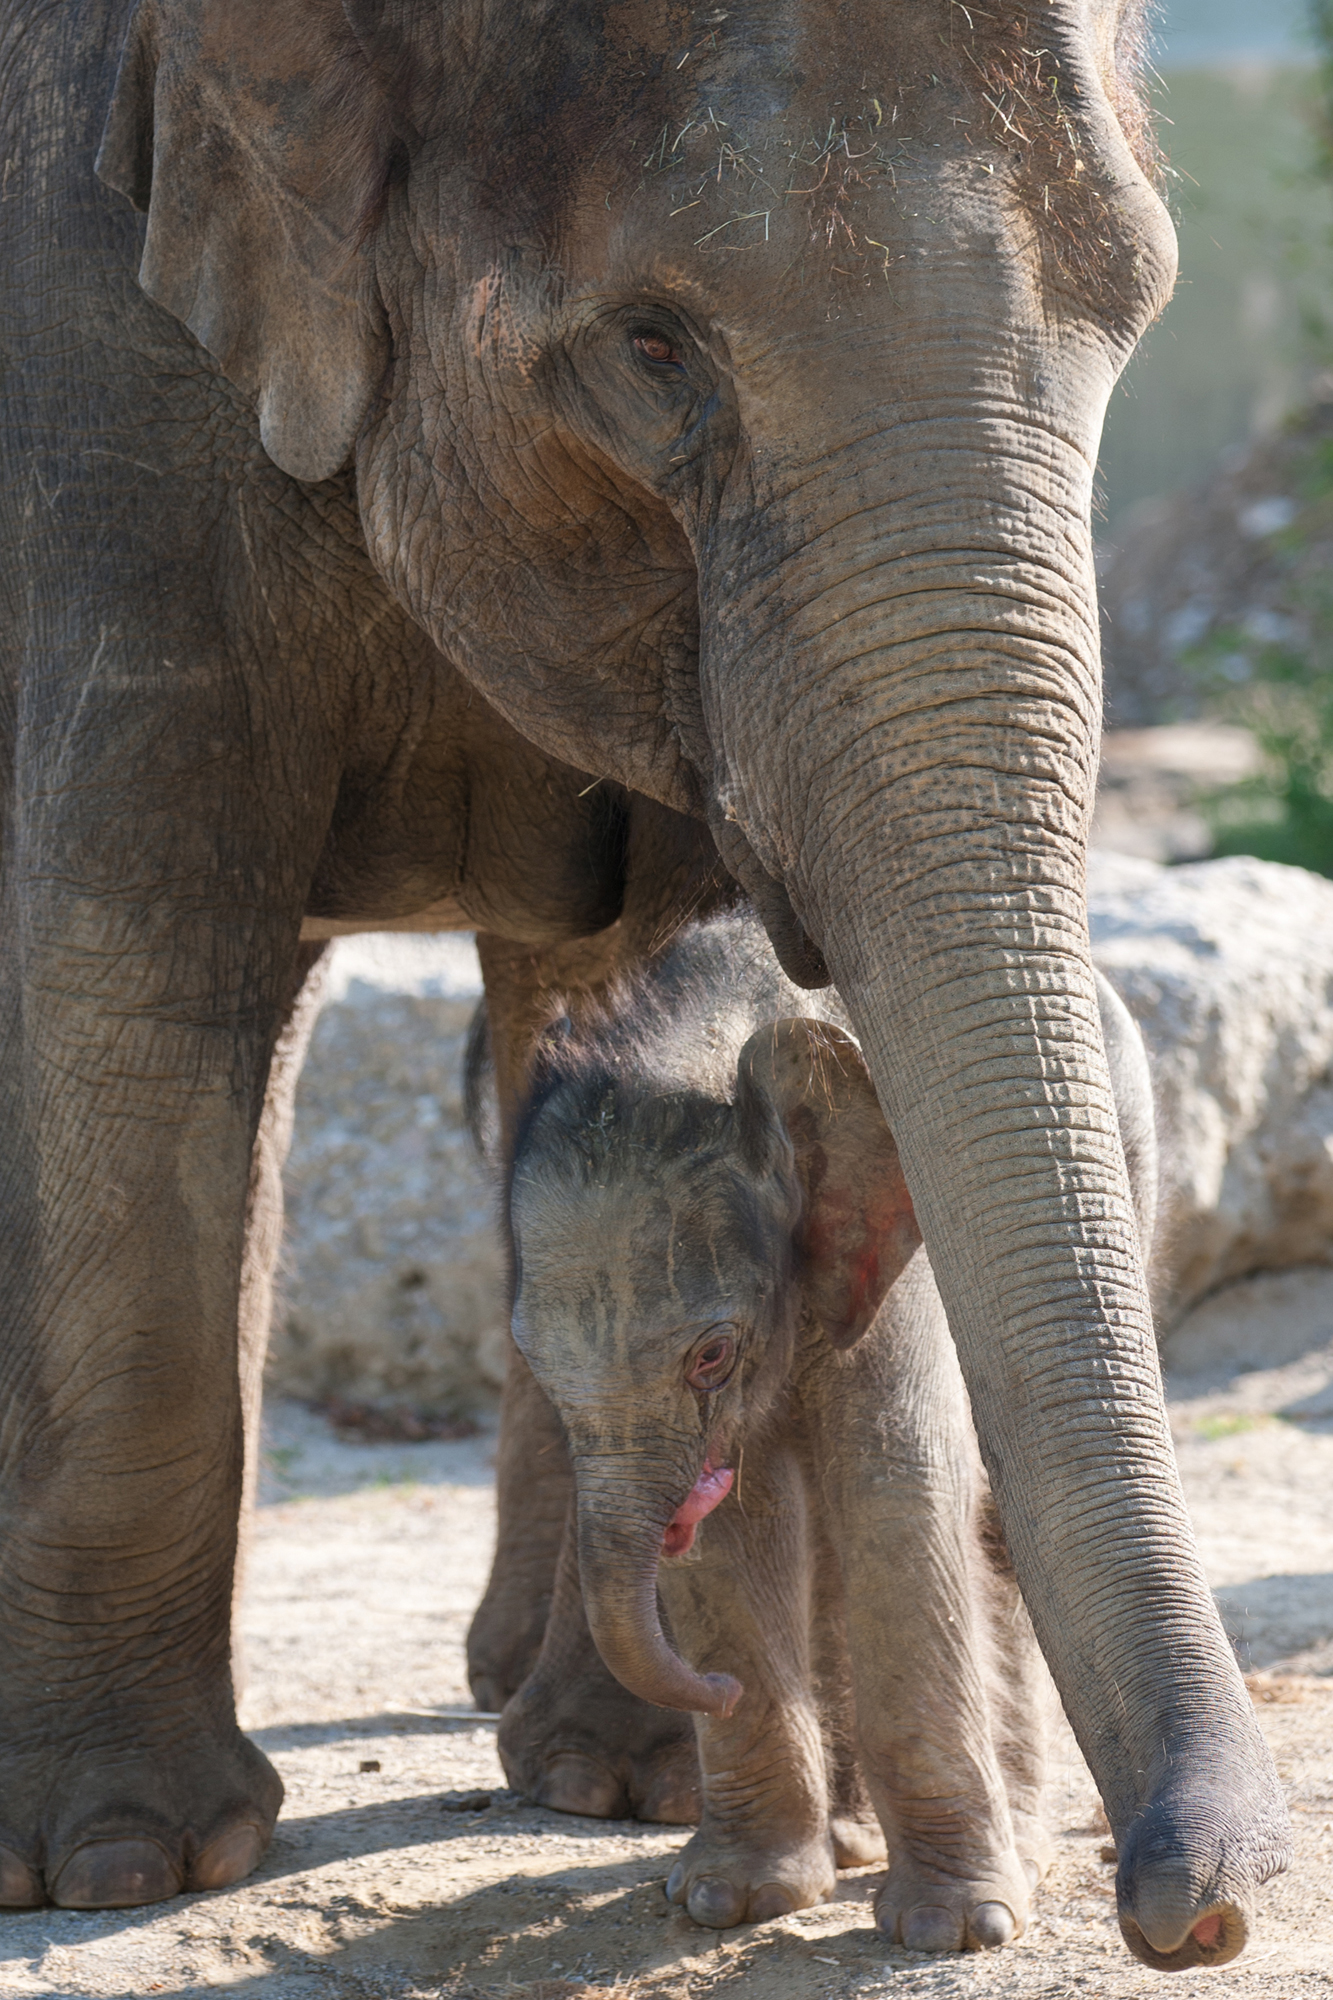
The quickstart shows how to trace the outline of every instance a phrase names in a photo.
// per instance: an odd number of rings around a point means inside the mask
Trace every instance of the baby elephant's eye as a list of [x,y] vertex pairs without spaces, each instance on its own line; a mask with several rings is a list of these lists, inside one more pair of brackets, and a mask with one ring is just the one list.
[[737,1345],[730,1334],[719,1334],[710,1337],[695,1353],[689,1365],[686,1379],[688,1386],[700,1391],[710,1391],[721,1387],[731,1374]]
[[633,343],[636,352],[646,361],[658,368],[669,367],[680,369],[683,365],[680,352],[666,336],[656,332],[644,331],[634,336]]

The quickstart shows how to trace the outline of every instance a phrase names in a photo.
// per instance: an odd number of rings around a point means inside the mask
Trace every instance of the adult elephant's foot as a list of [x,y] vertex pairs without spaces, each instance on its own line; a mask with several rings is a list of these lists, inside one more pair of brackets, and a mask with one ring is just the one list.
[[226,1888],[252,1871],[267,1847],[283,1794],[281,1781],[265,1757],[233,1726],[215,1737],[191,1731],[155,1755],[142,1745],[118,1746],[101,1733],[95,1745],[79,1753],[77,1720],[71,1719],[60,1743],[40,1757],[27,1750],[0,1759],[0,1908],[32,1908],[48,1903],[75,1909],[110,1909],[157,1903],[181,1892]]
[[790,1844],[733,1834],[706,1825],[685,1845],[666,1880],[667,1899],[682,1906],[697,1923],[713,1928],[728,1928],[744,1922],[764,1922],[826,1900],[837,1882],[832,1842],[824,1834]]
[[1280,1798],[1268,1826],[1238,1828],[1233,1802],[1199,1794],[1197,1790],[1186,1796],[1162,1796],[1118,1834],[1117,1890],[1120,1928],[1131,1953],[1159,1972],[1219,1966],[1238,1956],[1246,1944],[1256,1888],[1288,1865]]
[[701,1815],[701,1798],[694,1728],[689,1716],[651,1706],[621,1687],[590,1646],[576,1673],[551,1673],[541,1662],[504,1710],[498,1735],[499,1753],[510,1785],[536,1803],[554,1810],[600,1818],[630,1818],[675,1824],[694,1824]]
[[895,1861],[874,1899],[875,1924],[888,1941],[913,1950],[940,1953],[997,1948],[1015,1941],[1026,1928],[1029,1899],[1029,1870],[1017,1852],[1012,1850],[961,1876],[949,1868],[907,1854]]

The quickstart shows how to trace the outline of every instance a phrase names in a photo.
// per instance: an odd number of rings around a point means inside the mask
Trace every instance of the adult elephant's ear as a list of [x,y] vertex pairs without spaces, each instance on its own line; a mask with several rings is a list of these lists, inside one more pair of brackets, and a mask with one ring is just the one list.
[[772,1166],[780,1127],[790,1144],[804,1194],[798,1230],[798,1269],[807,1304],[834,1347],[849,1348],[867,1331],[889,1289],[922,1241],[894,1142],[857,1043],[837,1027],[811,1019],[785,1018],[754,1032],[739,1057],[736,1109],[742,1146],[754,1167]]
[[337,0],[137,0],[97,161],[98,176],[148,213],[140,282],[148,295],[187,325],[233,381],[256,398],[263,446],[278,465],[299,480],[327,479],[344,464],[388,361],[387,331],[373,291],[366,240],[401,148],[390,97],[366,39],[355,31]]

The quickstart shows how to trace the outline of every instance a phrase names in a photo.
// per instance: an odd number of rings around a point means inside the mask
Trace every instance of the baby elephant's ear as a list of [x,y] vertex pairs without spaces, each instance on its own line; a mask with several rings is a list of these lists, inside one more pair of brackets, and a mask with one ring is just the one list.
[[186,324],[229,377],[256,399],[263,445],[276,464],[301,481],[327,479],[343,465],[386,367],[389,339],[373,289],[364,240],[396,161],[392,111],[369,52],[336,0],[136,0],[97,161],[98,176],[148,212],[139,283],[151,298]]
[[887,1292],[922,1241],[896,1149],[857,1043],[837,1027],[811,1019],[787,1018],[755,1032],[743,1048],[739,1062],[737,1110],[753,1150],[766,1129],[785,1128],[805,1195],[798,1233],[799,1268],[806,1301],[833,1346],[849,1348],[867,1331]]

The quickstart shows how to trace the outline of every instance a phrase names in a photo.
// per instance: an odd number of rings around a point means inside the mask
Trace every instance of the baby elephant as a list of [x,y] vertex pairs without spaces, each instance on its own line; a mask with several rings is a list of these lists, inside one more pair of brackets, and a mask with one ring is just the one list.
[[[565,1423],[578,1486],[577,1556],[588,1620],[604,1661],[625,1686],[653,1704],[696,1711],[703,1819],[670,1873],[668,1894],[700,1922],[719,1927],[776,1916],[827,1897],[838,1867],[890,1858],[874,1911],[885,1936],[913,1949],[1000,1946],[1019,1935],[1050,1854],[1041,1816],[1046,1675],[1011,1574],[976,1451],[964,1388],[891,1134],[837,998],[792,987],[751,915],[730,913],[682,933],[666,957],[591,1028],[562,1023],[547,1036],[531,1100],[515,1140],[509,1207],[515,1262],[514,1336]],[[1141,1042],[1118,999],[1101,990],[1123,1136],[1141,1197],[1139,1229],[1150,1228],[1154,1181],[1150,1098]],[[545,1658],[533,1678],[559,1676],[561,1662]]]

